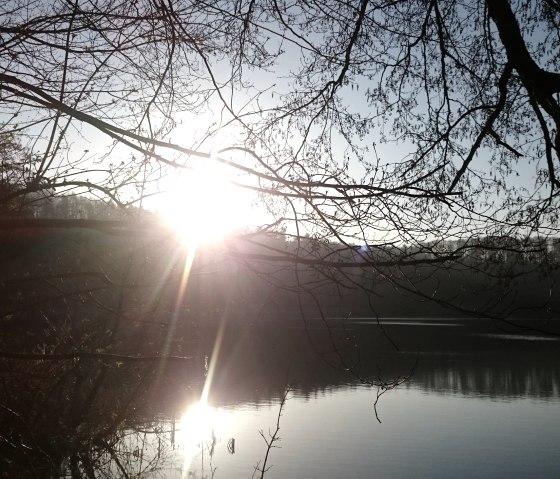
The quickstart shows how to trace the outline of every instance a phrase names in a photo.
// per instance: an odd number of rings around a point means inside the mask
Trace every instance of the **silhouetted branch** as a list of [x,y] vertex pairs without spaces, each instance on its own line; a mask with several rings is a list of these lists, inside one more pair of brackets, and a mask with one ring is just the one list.
[[285,391],[280,403],[277,417],[276,426],[273,432],[268,432],[268,437],[264,434],[263,430],[259,431],[267,446],[262,465],[258,464],[254,467],[252,478],[254,478],[256,473],[260,473],[260,479],[263,479],[266,473],[273,466],[267,466],[271,449],[278,446],[274,443],[280,441],[279,433],[280,427],[280,420],[289,394],[292,389],[288,386]]
[[189,356],[157,355],[148,356],[142,355],[134,356],[109,353],[95,352],[89,352],[53,353],[45,354],[23,353],[16,353],[0,351],[0,358],[21,360],[38,361],[52,361],[82,359],[99,359],[120,362],[133,362],[174,361],[191,361],[193,358]]

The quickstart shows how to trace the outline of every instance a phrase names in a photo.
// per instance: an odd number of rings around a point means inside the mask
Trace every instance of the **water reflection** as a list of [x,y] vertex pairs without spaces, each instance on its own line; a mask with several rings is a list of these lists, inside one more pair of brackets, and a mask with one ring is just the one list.
[[[191,468],[192,463],[200,456],[201,467],[204,471],[204,459],[206,454],[211,462],[218,442],[222,442],[222,438],[227,430],[229,418],[225,411],[210,406],[202,400],[189,406],[185,413],[179,421],[179,427],[177,433],[178,440],[183,449],[183,477],[187,477],[188,472]],[[234,445],[229,447],[234,453]]]
[[[390,477],[480,477],[495,475],[500,466],[514,478],[531,472],[506,450],[505,445],[526,460],[528,454],[538,459],[540,477],[555,477],[548,472],[559,464],[549,457],[550,444],[559,444],[560,434],[554,426],[560,419],[560,350],[556,341],[541,341],[535,336],[511,340],[485,323],[457,322],[454,328],[432,327],[428,324],[408,326],[399,321],[385,327],[402,349],[395,352],[376,326],[361,323],[339,324],[333,322],[327,331],[320,322],[305,330],[301,323],[287,320],[281,324],[263,321],[255,325],[236,322],[227,323],[221,333],[210,325],[200,327],[196,341],[188,343],[193,360],[186,364],[113,364],[94,359],[60,363],[33,362],[25,364],[6,361],[1,362],[4,386],[0,392],[0,477],[178,477],[249,477],[267,450],[259,433],[275,426],[278,406],[288,383],[293,389],[281,425],[282,449],[273,451],[271,477],[371,477],[372,460],[384,465]],[[382,380],[407,375],[413,370],[412,380],[383,398],[379,408],[383,423],[378,425],[372,408],[377,390],[363,386],[358,378]],[[446,463],[464,460],[466,455],[494,465],[492,471],[470,471]],[[414,461],[424,462],[427,456],[433,463],[432,473],[415,474]],[[518,468],[505,467],[501,462],[507,461]],[[449,459],[435,453],[444,450]]]

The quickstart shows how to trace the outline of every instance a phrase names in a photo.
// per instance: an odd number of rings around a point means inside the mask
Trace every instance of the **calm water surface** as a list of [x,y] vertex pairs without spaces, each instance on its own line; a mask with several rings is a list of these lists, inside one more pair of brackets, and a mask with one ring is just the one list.
[[[451,477],[556,478],[560,473],[559,434],[560,412],[558,400],[548,401],[528,399],[494,400],[490,398],[429,394],[411,387],[394,392],[384,400],[381,408],[382,424],[376,422],[372,409],[375,393],[363,388],[328,391],[312,398],[301,397],[295,392],[287,402],[281,421],[279,448],[272,449],[267,477],[334,477],[446,478]],[[217,409],[224,423],[215,426],[220,432],[213,457],[209,456],[210,437],[205,438],[205,458],[199,446],[188,469],[191,475],[197,477],[211,476],[210,468],[215,467],[214,477],[243,478],[250,477],[254,467],[264,458],[266,446],[257,431],[275,429],[277,405],[261,406],[248,404],[232,409]],[[226,450],[229,437],[236,437],[236,452],[232,455]],[[184,444],[178,444],[177,460],[181,461]]]
[[[354,377],[331,366],[306,348],[307,339],[299,341],[296,326],[288,333],[278,331],[260,342],[262,351],[244,347],[238,339],[225,346],[209,393],[208,408],[199,408],[194,415],[187,413],[195,400],[189,395],[175,422],[168,423],[168,467],[161,471],[165,477],[247,478],[252,476],[256,466],[262,467],[267,447],[260,431],[267,437],[275,430],[284,385],[292,384],[280,421],[279,440],[269,453],[267,478],[450,478],[527,478],[560,478],[560,404],[558,351],[560,344],[537,334],[515,334],[451,322],[457,328],[439,328],[426,322],[410,323],[394,320],[391,332],[405,348],[415,341],[424,349],[395,352],[379,346],[378,328],[361,323],[346,326],[339,336],[360,352],[360,375],[376,378],[380,371],[388,378],[413,373],[409,381],[384,395],[378,403],[379,423],[373,410],[378,389],[358,384]],[[343,357],[358,356],[354,350],[347,348]],[[275,343],[284,354],[274,352]],[[247,335],[248,344],[256,339]]]

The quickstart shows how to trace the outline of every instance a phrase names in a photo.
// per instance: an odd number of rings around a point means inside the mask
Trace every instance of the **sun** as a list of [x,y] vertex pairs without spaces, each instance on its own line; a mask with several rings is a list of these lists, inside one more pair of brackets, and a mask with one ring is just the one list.
[[254,212],[250,196],[242,187],[235,185],[231,178],[226,177],[226,172],[218,162],[209,160],[194,169],[185,171],[173,177],[163,200],[158,209],[165,223],[176,232],[178,236],[188,244],[195,247],[199,245],[219,241],[229,234],[248,225],[254,218]]

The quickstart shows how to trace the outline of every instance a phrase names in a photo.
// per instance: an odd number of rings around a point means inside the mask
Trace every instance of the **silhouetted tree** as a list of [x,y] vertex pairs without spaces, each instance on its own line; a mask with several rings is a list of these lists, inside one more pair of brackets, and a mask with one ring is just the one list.
[[[41,2],[14,0],[0,6],[0,107],[3,137],[34,163],[30,168],[11,159],[9,192],[0,198],[10,202],[36,194],[61,198],[52,204],[52,215],[71,219],[68,225],[79,226],[85,209],[69,195],[92,194],[135,215],[141,210],[128,209],[166,191],[166,178],[188,174],[206,164],[218,164],[240,188],[253,192],[270,213],[258,230],[241,234],[213,248],[214,262],[201,259],[201,264],[238,262],[255,277],[270,283],[275,290],[297,295],[301,310],[330,308],[336,296],[348,300],[357,291],[365,292],[363,302],[349,301],[374,314],[392,289],[469,313],[505,318],[519,308],[510,280],[532,274],[556,256],[548,253],[558,232],[558,70],[560,59],[557,49],[560,12],[555,2],[480,1],[468,4],[454,0],[401,2],[354,1],[288,2],[276,0],[207,3],[168,0],[125,2],[118,0]],[[459,277],[484,292],[479,302],[463,299]],[[555,314],[554,293],[528,304]],[[542,291],[555,285],[552,274]],[[260,297],[265,305],[273,293],[267,292]],[[89,221],[88,227],[107,227]]]
[[[555,2],[478,1],[467,5],[453,0],[386,3],[364,0],[351,3],[261,1],[211,3],[162,1],[104,2],[5,2],[2,8],[0,56],[3,65],[0,80],[3,131],[17,133],[29,141],[38,164],[22,191],[94,191],[123,206],[158,192],[157,183],[174,169],[188,169],[196,158],[220,163],[237,172],[238,183],[256,192],[271,209],[270,231],[285,231],[297,239],[305,234],[324,244],[336,241],[348,249],[360,243],[372,246],[358,253],[364,265],[375,269],[378,262],[411,265],[423,260],[455,261],[460,255],[430,247],[451,239],[469,240],[460,249],[478,248],[477,238],[486,235],[544,239],[557,233],[558,151],[558,51],[558,7]],[[215,159],[209,148],[220,134],[226,142]],[[110,142],[101,148],[100,133]]]
[[20,192],[26,188],[26,184],[33,176],[33,160],[29,153],[12,133],[0,134],[0,216],[5,217],[22,216],[30,214],[26,194]]

